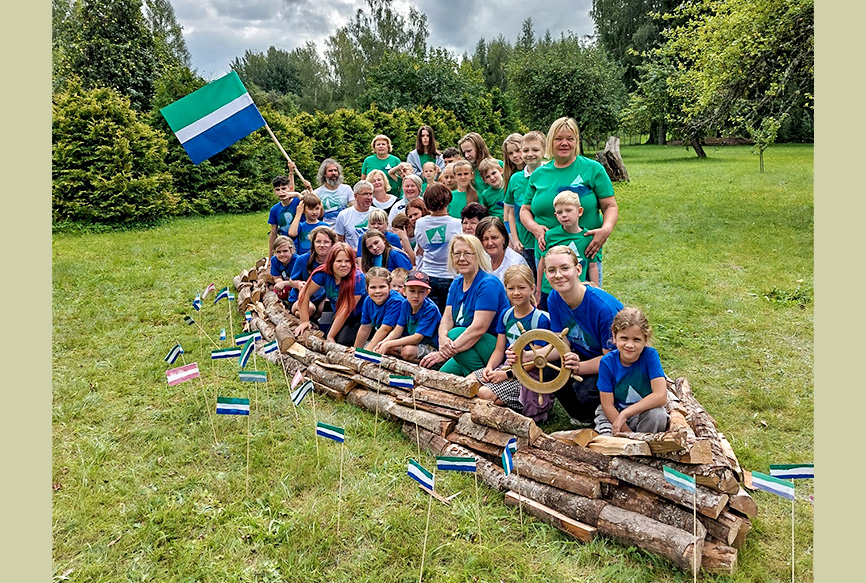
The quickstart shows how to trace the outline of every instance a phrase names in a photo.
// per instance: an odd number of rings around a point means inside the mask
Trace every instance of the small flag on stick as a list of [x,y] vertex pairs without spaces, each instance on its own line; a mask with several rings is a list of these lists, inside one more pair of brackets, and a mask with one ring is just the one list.
[[246,322],[250,322],[252,318],[252,315],[250,311],[246,311],[245,314],[245,320]]
[[233,293],[229,293],[227,298],[229,302],[235,301],[235,296]]
[[807,479],[814,478],[814,464],[770,464],[770,476],[788,480],[793,479]]
[[303,383],[292,393],[291,398],[292,401],[295,406],[299,406],[308,393],[314,389],[312,381],[308,380]]
[[395,375],[389,375],[389,386],[401,388],[410,389],[414,388],[414,381],[411,376]]
[[507,446],[502,453],[502,463],[505,474],[507,476],[514,470],[513,463],[512,452]]
[[242,350],[239,348],[225,348],[223,349],[217,349],[211,351],[211,359],[219,359],[236,358],[241,356]]
[[365,350],[360,348],[355,348],[355,357],[362,360],[377,364],[380,364],[382,359],[382,355],[378,353]]
[[228,287],[223,287],[217,294],[214,301],[214,304],[218,303],[221,299],[230,297],[229,296]]
[[266,355],[277,351],[279,347],[277,341],[273,339],[273,341],[266,343],[263,347],[263,351]]
[[242,382],[267,382],[267,371],[239,371],[239,380]]
[[667,466],[663,466],[663,473],[665,481],[675,486],[692,493],[696,493],[696,485],[695,478],[677,471]]
[[434,490],[434,479],[433,475],[414,460],[410,459],[407,466],[407,472],[408,476],[415,480],[422,486],[432,491]]
[[260,331],[256,330],[253,331],[245,332],[234,336],[235,345],[243,345],[251,339],[256,340],[261,340],[262,338]]
[[254,343],[254,339],[250,338],[243,347],[239,359],[239,364],[243,369],[246,365],[255,348]]
[[201,297],[197,295],[194,299],[192,303],[193,308],[197,311],[200,311],[202,303],[201,298]]
[[752,487],[772,493],[787,499],[794,500],[794,483],[791,481],[784,480],[761,473],[752,471]]
[[299,370],[297,371],[296,371],[293,377],[291,384],[291,388],[293,389],[303,380],[303,376],[300,370]]
[[195,320],[190,316],[189,315],[185,315],[184,318],[184,320],[187,325],[191,325],[195,324]]
[[225,328],[222,328],[220,332],[220,340],[223,341],[227,339]]
[[513,436],[506,444],[506,449],[508,449],[512,454],[517,451],[517,439]]
[[260,113],[236,72],[233,71],[159,110],[166,120],[194,164],[198,164],[228,147],[266,124]]
[[345,433],[343,428],[341,428],[320,422],[318,422],[316,426],[316,435],[333,440],[339,443],[343,443],[345,438]]
[[219,397],[218,395],[216,412],[217,414],[238,415],[249,415],[250,410],[248,398],[239,398]]
[[214,283],[210,283],[206,288],[201,295],[201,299],[206,299],[207,295],[211,292],[216,290],[215,285]]
[[164,358],[165,362],[170,363],[168,364],[173,364],[180,355],[184,353],[184,352],[180,344],[176,343],[175,345]]
[[464,457],[436,456],[437,466],[437,470],[445,471],[476,472],[476,459],[473,457]]
[[187,365],[166,371],[169,386],[171,386],[196,378],[200,376],[197,363],[192,363]]

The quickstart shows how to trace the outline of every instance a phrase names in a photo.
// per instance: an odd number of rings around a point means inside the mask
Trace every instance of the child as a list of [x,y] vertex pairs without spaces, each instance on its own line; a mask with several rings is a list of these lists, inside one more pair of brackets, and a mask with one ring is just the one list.
[[[314,229],[323,224],[319,220],[322,216],[323,210],[321,200],[315,193],[309,192],[305,192],[302,196],[296,213],[288,230],[288,236],[294,238],[296,242],[296,247],[299,254],[310,252],[311,246],[309,235]],[[301,219],[302,214],[304,218]]]
[[479,202],[477,192],[474,185],[474,171],[471,163],[465,160],[458,160],[453,166],[457,188],[451,192],[452,199],[448,206],[447,214],[452,217],[459,219],[461,211],[468,203]]
[[401,294],[401,296],[405,297],[405,283],[409,273],[408,269],[402,268],[396,268],[391,273],[391,289]]
[[[312,231],[309,236],[312,247],[310,252],[298,255],[291,273],[291,282],[292,288],[288,297],[288,304],[293,315],[298,316],[300,312],[297,303],[299,295],[310,275],[314,270],[324,263],[332,247],[337,241],[336,232],[323,224]],[[308,310],[314,319],[318,319],[322,312],[325,296],[325,289],[320,289],[308,299]]]
[[441,313],[434,303],[427,297],[431,289],[429,276],[420,271],[414,270],[409,272],[405,284],[406,299],[401,305],[401,310],[396,325],[384,340],[375,345],[373,350],[381,354],[390,354],[398,356],[408,361],[417,363],[422,358],[438,348],[438,329],[441,318]]
[[384,267],[389,271],[398,267],[412,269],[412,264],[407,255],[399,249],[392,247],[382,232],[376,229],[369,228],[362,238],[359,247],[361,254],[361,269],[365,272],[374,267]]
[[454,174],[454,168],[453,163],[449,163],[442,171],[439,177],[439,181],[447,187],[450,191],[456,190],[457,186],[456,178]]
[[395,167],[401,163],[400,159],[391,154],[392,148],[392,144],[390,138],[384,134],[375,135],[371,143],[371,147],[373,154],[365,158],[362,164],[360,179],[365,181],[369,173],[375,169],[388,173],[391,187],[389,192],[399,198],[400,196],[399,181],[390,176],[390,171]]
[[446,166],[462,158],[460,151],[454,147],[449,147],[444,150],[442,154],[443,160]]
[[363,301],[361,316],[361,324],[355,339],[354,348],[363,348],[371,332],[375,333],[369,341],[369,346],[375,346],[380,342],[390,333],[397,321],[403,300],[402,296],[398,292],[391,290],[391,273],[383,267],[373,267],[366,272],[366,282],[367,296]]
[[279,200],[270,210],[268,221],[270,229],[267,258],[274,254],[274,242],[278,235],[289,235],[288,230],[296,212],[299,200],[300,194],[294,191],[294,184],[293,176],[278,176],[272,181],[274,192]]
[[532,216],[530,206],[523,200],[528,188],[529,178],[533,171],[539,167],[543,160],[546,141],[546,137],[544,133],[537,131],[531,131],[523,136],[521,144],[521,155],[524,165],[523,171],[512,174],[506,188],[505,205],[513,204],[515,213],[516,237],[517,245],[521,246],[523,255],[535,275],[537,275],[537,261],[534,250],[536,243],[535,236],[525,228],[521,216],[521,208],[526,203],[526,211],[530,217]]
[[294,287],[294,283],[290,276],[292,272],[296,258],[294,245],[288,236],[280,235],[275,240],[273,244],[274,250],[274,254],[270,259],[270,273],[274,278],[275,283],[274,290],[278,297],[283,300],[287,300],[290,290]]
[[490,215],[502,219],[504,218],[504,199],[505,195],[503,173],[498,161],[492,158],[486,158],[479,163],[478,170],[488,187],[484,191],[479,193],[479,202],[486,206]]
[[422,194],[426,189],[428,184],[435,182],[440,172],[440,169],[435,162],[425,162],[422,168],[422,176],[423,180],[422,189]]
[[554,198],[555,215],[560,225],[544,233],[545,250],[541,252],[537,278],[540,293],[538,299],[540,305],[546,307],[546,299],[552,288],[544,274],[544,257],[549,249],[558,245],[568,246],[578,258],[581,268],[580,281],[589,281],[598,286],[598,271],[596,262],[588,262],[585,253],[586,248],[591,238],[583,235],[587,231],[579,226],[578,221],[583,212],[579,195],[571,190],[564,190]]
[[653,334],[645,315],[638,308],[624,307],[614,317],[611,329],[616,349],[604,355],[600,361],[597,384],[601,403],[596,410],[595,427],[599,434],[609,435],[624,432],[657,433],[667,431],[669,416],[665,409],[667,401],[667,390],[664,373],[656,350],[648,345]]
[[516,226],[516,212],[515,212],[513,191],[509,191],[510,178],[524,169],[525,164],[522,158],[521,148],[523,136],[518,133],[512,133],[503,141],[502,150],[504,163],[503,172],[503,179],[505,191],[504,200],[504,221],[511,235],[510,240],[510,247],[518,253],[522,253],[523,247],[518,237]]
[[462,209],[461,214],[462,230],[464,234],[474,235],[476,231],[476,228],[480,221],[488,216],[487,208],[483,205],[479,203],[469,203]]
[[[515,265],[508,268],[504,273],[505,288],[511,307],[498,316],[496,322],[497,341],[496,346],[485,368],[472,373],[484,384],[479,389],[478,396],[508,407],[518,412],[522,412],[524,399],[528,405],[537,405],[539,395],[527,389],[525,398],[521,400],[521,384],[515,380],[509,364],[503,364],[506,351],[521,334],[518,321],[524,330],[537,329],[550,329],[550,319],[547,313],[536,308],[534,304],[534,283],[531,270],[526,265]],[[553,405],[553,399],[547,396],[546,408],[535,407],[533,411],[538,421],[544,421]]]
[[[368,216],[368,229],[374,229],[379,231],[384,234],[388,242],[394,247],[401,249],[403,248],[403,243],[400,236],[387,230],[388,220],[387,214],[382,209],[373,209]],[[363,244],[358,244],[357,257],[362,257]]]

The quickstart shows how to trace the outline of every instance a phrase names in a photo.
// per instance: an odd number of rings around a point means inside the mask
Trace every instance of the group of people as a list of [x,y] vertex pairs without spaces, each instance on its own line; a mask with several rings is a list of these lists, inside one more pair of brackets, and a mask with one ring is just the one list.
[[483,384],[478,395],[543,421],[554,404],[551,397],[534,393],[514,378],[512,364],[532,373],[531,352],[517,354],[511,347],[523,329],[566,330],[570,352],[548,355],[580,376],[553,394],[576,423],[593,424],[600,433],[664,431],[668,423],[664,374],[656,351],[647,346],[652,334],[645,316],[602,289],[602,250],[619,217],[612,181],[601,164],[579,155],[580,134],[575,120],[565,117],[556,120],[547,133],[509,134],[501,146],[502,160],[495,158],[479,134],[467,133],[456,145],[440,152],[431,126],[418,128],[415,147],[403,162],[392,153],[391,139],[377,134],[361,169],[361,179],[351,188],[343,183],[343,167],[331,157],[320,164],[315,191],[305,180],[303,192],[296,192],[292,175],[274,179],[274,191],[279,200],[269,214],[270,233],[268,254],[276,292],[300,320],[298,335],[316,324],[331,341],[401,358],[456,375],[475,377]]

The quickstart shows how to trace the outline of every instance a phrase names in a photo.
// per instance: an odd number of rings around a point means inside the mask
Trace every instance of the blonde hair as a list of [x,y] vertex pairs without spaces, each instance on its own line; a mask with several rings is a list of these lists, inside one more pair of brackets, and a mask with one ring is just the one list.
[[281,247],[285,246],[289,246],[291,252],[293,256],[296,251],[294,244],[291,238],[284,235],[280,235],[275,238],[273,248],[274,252]]
[[368,216],[368,225],[373,222],[381,223],[387,226],[388,222],[388,215],[384,210],[376,208],[377,209],[372,210]]
[[503,164],[504,162],[503,174],[504,182],[506,186],[511,177],[518,169],[516,165],[512,163],[508,151],[508,146],[512,144],[517,146],[517,152],[520,154],[523,136],[518,133],[512,133],[507,136],[503,142],[502,146]]
[[371,180],[374,175],[380,175],[382,176],[385,192],[390,192],[391,186],[388,176],[382,170],[378,169],[372,169],[366,176],[366,180],[372,184],[372,180]]
[[404,283],[408,277],[409,271],[404,268],[399,267],[392,270],[391,275],[392,281],[398,278],[402,279]]
[[[467,203],[478,202],[478,194],[471,179],[467,186],[466,197]],[[475,171],[472,165],[468,160],[461,159],[449,164],[454,167],[452,170],[456,176],[456,172],[459,167],[467,166],[469,169],[473,177]]]
[[369,285],[372,278],[378,278],[385,279],[389,287],[391,282],[392,277],[391,273],[384,267],[372,267],[365,273],[366,283],[366,288],[369,289]]
[[632,326],[637,326],[645,336],[648,346],[652,338],[652,330],[645,315],[639,308],[633,307],[623,307],[615,316],[612,322],[611,329],[612,336],[615,337],[617,333]]
[[573,262],[576,267],[581,267],[579,259],[575,252],[569,247],[564,245],[558,245],[549,249],[546,253],[545,258],[551,255],[567,255],[571,258]]
[[383,140],[387,142],[388,146],[388,151],[391,152],[393,148],[392,147],[392,143],[389,137],[383,134],[378,134],[372,139],[371,144],[371,149],[375,150],[375,143],[378,141]]
[[580,202],[580,197],[578,193],[570,190],[564,190],[555,197],[553,201],[553,205],[554,209],[563,206],[572,205],[579,209],[583,207]]
[[493,158],[486,158],[478,164],[478,171],[483,177],[486,172],[491,169],[496,168],[502,170],[497,160]]
[[489,255],[485,251],[481,242],[478,238],[472,235],[462,234],[458,234],[453,237],[449,243],[447,265],[448,271],[452,273],[457,274],[455,262],[453,255],[454,248],[457,242],[461,242],[470,247],[475,254],[478,268],[488,273],[492,271]]
[[545,147],[545,157],[549,159],[554,159],[553,144],[554,138],[562,129],[567,129],[574,134],[576,141],[576,153],[580,154],[580,133],[576,121],[570,117],[561,117],[552,123],[548,132]]
[[[526,265],[512,265],[505,270],[503,277],[503,282],[506,287],[513,279],[523,279],[530,287],[534,292],[535,286],[535,281],[531,269]],[[534,293],[530,295],[530,303],[534,306],[536,305]]]

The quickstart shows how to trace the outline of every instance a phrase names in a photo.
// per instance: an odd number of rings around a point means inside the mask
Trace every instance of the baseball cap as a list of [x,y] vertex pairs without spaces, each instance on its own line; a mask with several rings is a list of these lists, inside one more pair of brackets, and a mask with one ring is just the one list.
[[424,287],[428,289],[431,289],[429,276],[421,271],[417,270],[411,270],[408,275],[404,285],[407,286],[415,286]]

